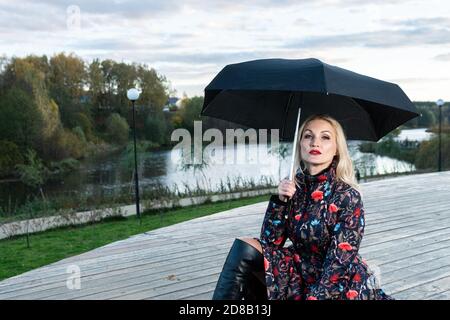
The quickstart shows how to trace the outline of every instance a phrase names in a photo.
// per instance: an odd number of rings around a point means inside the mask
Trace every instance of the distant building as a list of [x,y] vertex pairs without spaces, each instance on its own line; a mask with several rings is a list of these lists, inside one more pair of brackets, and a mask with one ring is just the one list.
[[89,103],[91,99],[90,98],[88,95],[81,95],[79,99],[80,103]]
[[180,107],[180,105],[181,99],[180,99],[177,97],[169,97],[167,101],[165,106],[163,107],[163,111],[166,112],[173,112],[177,111]]

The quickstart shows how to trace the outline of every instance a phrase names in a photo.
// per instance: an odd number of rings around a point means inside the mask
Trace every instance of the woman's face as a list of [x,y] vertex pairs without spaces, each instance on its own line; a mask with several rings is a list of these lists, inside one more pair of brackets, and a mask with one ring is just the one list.
[[332,161],[337,152],[336,133],[331,124],[327,121],[319,119],[311,121],[305,126],[301,139],[301,157],[307,168],[311,174],[315,174],[328,167]]

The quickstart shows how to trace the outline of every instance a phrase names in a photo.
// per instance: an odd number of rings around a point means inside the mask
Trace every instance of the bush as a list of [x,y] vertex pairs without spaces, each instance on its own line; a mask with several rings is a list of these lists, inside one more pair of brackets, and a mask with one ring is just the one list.
[[203,103],[203,97],[195,96],[185,101],[183,106],[180,110],[180,115],[183,120],[182,127],[188,129],[193,134],[194,126],[194,121],[201,120],[200,115]]
[[[418,150],[416,155],[415,166],[419,169],[437,169],[438,165],[438,152],[439,142],[438,137],[435,137],[430,140],[422,142]],[[442,162],[442,170],[450,170],[450,135],[443,135],[441,144]]]
[[4,176],[10,174],[12,174],[15,170],[16,165],[23,163],[23,158],[18,147],[15,143],[1,139],[0,144],[0,176]]
[[51,162],[50,167],[52,175],[53,174],[59,175],[60,176],[65,174],[76,169],[79,165],[79,161],[75,159],[71,158],[67,158],[63,160],[58,162]]
[[113,113],[107,118],[106,123],[106,138],[109,142],[120,145],[124,145],[127,143],[129,136],[129,127],[127,121],[117,113]]
[[40,188],[44,184],[48,177],[49,173],[48,168],[44,165],[42,161],[34,150],[28,149],[26,156],[26,164],[19,164],[16,166],[19,173],[21,181],[26,185],[32,188]]
[[49,159],[58,161],[67,158],[71,158],[80,159],[84,157],[87,153],[87,147],[86,143],[82,140],[83,138],[79,136],[80,132],[76,130],[73,132],[64,128],[60,127],[55,132],[46,142],[43,148],[43,152],[47,160]]
[[74,127],[80,127],[83,131],[85,138],[90,141],[93,139],[93,126],[92,122],[86,114],[79,112],[74,115],[73,124],[74,122]]
[[24,91],[20,89],[13,87],[0,95],[0,139],[10,141],[20,148],[23,152],[28,148],[34,148],[36,144],[41,138],[41,128],[43,124],[42,117],[38,110],[36,105],[31,96]]
[[167,134],[167,126],[166,121],[162,113],[150,113],[145,121],[145,125],[144,129],[145,133],[145,138],[151,142],[161,145],[165,143]]
[[359,150],[364,153],[373,153],[378,155],[385,156],[404,161],[411,163],[414,163],[416,158],[417,148],[408,148],[402,147],[401,143],[393,139],[394,135],[390,134],[390,135],[386,137],[377,143],[373,142],[369,142],[363,143],[359,146]]

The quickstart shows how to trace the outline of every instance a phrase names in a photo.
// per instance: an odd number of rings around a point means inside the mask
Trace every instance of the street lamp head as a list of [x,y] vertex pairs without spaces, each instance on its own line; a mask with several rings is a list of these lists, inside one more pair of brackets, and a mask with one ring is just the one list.
[[439,107],[443,105],[444,103],[445,102],[441,99],[438,99],[436,102],[436,103]]
[[127,91],[127,98],[132,101],[136,101],[139,97],[139,92],[136,88],[132,88]]

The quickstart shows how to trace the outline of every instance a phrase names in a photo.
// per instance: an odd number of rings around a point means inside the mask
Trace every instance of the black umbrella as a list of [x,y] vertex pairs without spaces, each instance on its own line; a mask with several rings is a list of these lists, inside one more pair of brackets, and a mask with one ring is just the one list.
[[[335,118],[343,126],[348,139],[376,141],[405,122],[419,115],[414,105],[398,85],[366,76],[324,63],[316,59],[301,59],[297,60],[279,59],[263,59],[228,65],[223,68],[205,89],[205,97],[201,115],[222,119],[256,129],[281,129],[280,138],[285,141],[296,140],[299,126],[310,114],[327,114]],[[290,179],[292,179],[296,144],[294,142],[291,166]]]

